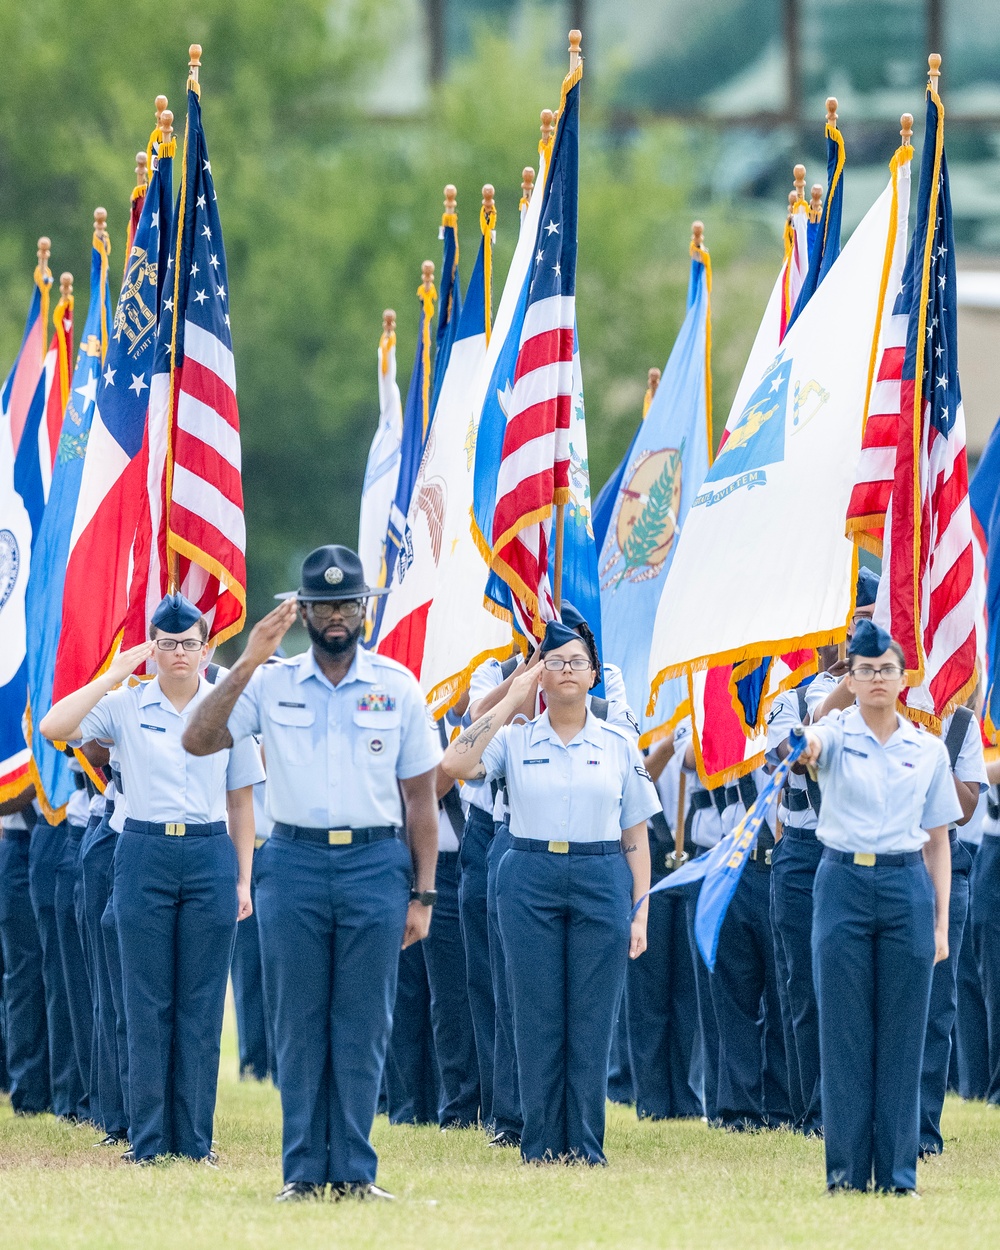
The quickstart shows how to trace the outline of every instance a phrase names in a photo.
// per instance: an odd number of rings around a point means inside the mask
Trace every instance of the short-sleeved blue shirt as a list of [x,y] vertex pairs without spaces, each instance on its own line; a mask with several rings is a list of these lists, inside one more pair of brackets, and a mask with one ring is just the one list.
[[857,706],[825,718],[813,728],[823,744],[817,771],[823,801],[816,835],[827,847],[851,853],[899,853],[919,850],[929,837],[925,830],[952,823],[962,817],[945,747],[940,739],[919,729],[897,713],[897,729],[883,746],[869,728]]
[[424,698],[414,676],[397,661],[359,649],[343,680],[335,687],[321,671],[311,649],[301,655],[257,669],[230,715],[228,727],[235,742],[254,734],[261,736],[267,767],[266,812],[271,821],[316,828],[403,826],[403,815],[398,782],[434,769],[443,755],[437,736],[428,723]]
[[582,731],[566,745],[551,727],[547,711],[534,720],[503,726],[484,750],[482,762],[487,771],[487,782],[505,775],[510,805],[510,829],[513,836],[558,841],[607,841],[620,837],[621,831],[648,819],[662,808],[637,747],[622,729],[599,720],[589,711]]

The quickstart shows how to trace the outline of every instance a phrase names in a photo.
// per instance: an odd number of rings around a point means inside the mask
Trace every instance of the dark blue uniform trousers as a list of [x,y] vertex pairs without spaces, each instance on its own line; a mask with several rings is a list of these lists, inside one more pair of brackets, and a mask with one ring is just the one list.
[[919,1148],[922,1153],[940,1154],[943,1150],[943,1140],[940,1130],[940,1119],[948,1083],[953,1031],[956,1022],[958,1003],[958,969],[969,904],[969,876],[972,866],[972,858],[965,846],[955,838],[951,843],[952,871],[949,910],[949,957],[934,966],[923,1055],[920,1091],[920,1125]]
[[478,1122],[480,1103],[477,1055],[469,1000],[466,959],[460,924],[459,899],[459,852],[438,852],[436,882],[438,898],[433,911],[429,936],[421,945],[430,991],[430,1010],[441,1088],[441,1098],[438,1116],[440,1125],[472,1126]]
[[43,955],[29,889],[29,832],[4,830],[0,843],[0,941],[3,949],[6,1056],[12,1107],[18,1113],[35,1115],[51,1109],[46,1010],[43,983]]
[[121,957],[128,1042],[130,1133],[136,1161],[171,1153],[201,1160],[211,1149],[225,997],[236,929],[238,868],[235,847],[224,832],[206,836],[174,836],[130,831],[127,826],[115,848],[113,899]]
[[489,952],[495,1009],[492,1121],[497,1132],[504,1131],[520,1135],[523,1123],[511,1002],[512,992],[499,917],[496,886],[498,868],[503,855],[512,845],[509,825],[498,825],[487,854],[487,903]]
[[772,851],[771,901],[776,967],[780,979],[783,965],[785,976],[785,994],[792,1037],[786,1036],[790,1101],[797,1125],[805,1133],[815,1133],[822,1129],[818,1016],[812,966],[813,891],[815,875],[823,850],[813,830],[801,830],[786,825],[782,838]]
[[487,852],[494,833],[492,814],[470,805],[460,849],[459,903],[462,937],[465,950],[469,1001],[478,1063],[482,1121],[486,1126],[493,1123],[494,1046],[496,1026],[492,974],[490,963],[487,898]]
[[720,930],[711,990],[720,1039],[717,1114],[724,1127],[735,1129],[755,1129],[767,1126],[774,1127],[791,1122],[786,1058],[775,967],[774,943],[770,915],[770,870],[751,860],[746,864]]
[[920,1075],[934,958],[934,895],[922,857],[898,867],[865,867],[823,856],[815,878],[813,935],[814,973],[819,1013],[822,1101],[828,1186],[865,1190],[873,1180],[877,1190],[915,1189],[919,1134]]
[[[698,1030],[697,995],[687,929],[685,898],[676,889],[654,894],[649,901],[646,952],[627,966],[623,1012],[627,1022],[628,1056],[638,1118],[665,1119],[702,1116],[702,1108],[689,1083],[692,1053]],[[650,834],[650,846],[654,861],[653,884],[665,875],[655,868],[657,856],[662,863],[663,845]]]
[[[129,1125],[126,1100],[127,1086],[123,1085],[117,1035],[117,1021],[102,921],[111,893],[112,866],[117,834],[110,828],[107,815],[96,827],[87,831],[81,844],[82,896],[84,922],[83,935],[91,972],[91,991],[94,1004],[94,1019],[90,1087],[92,1117],[109,1135],[126,1136]],[[120,960],[118,968],[120,992]]]
[[502,857],[497,876],[498,911],[510,981],[523,1116],[521,1155],[528,1160],[574,1158],[597,1164],[606,1162],[603,1149],[608,1068],[616,1008],[623,992],[629,944],[632,876],[621,850],[602,855],[535,852],[513,848]]
[[958,1092],[965,1099],[985,1099],[989,1083],[988,1023],[973,936],[972,913],[978,869],[979,845],[962,842],[974,861],[969,878],[969,914],[964,931],[958,966],[958,1005],[954,1040],[955,1044]]
[[986,1094],[987,1100],[994,1105],[1000,1105],[1000,835],[985,834],[977,856],[976,879],[971,904],[971,916],[974,949],[978,965],[987,1019],[989,1078]]
[[56,907],[56,876],[69,834],[65,821],[53,827],[40,818],[32,830],[29,853],[29,880],[31,901],[35,914],[42,954],[42,969],[48,1037],[50,1080],[53,1113],[59,1116],[75,1116],[84,1096],[84,1089],[75,1054],[67,988],[62,963]]
[[698,1017],[698,1030],[694,1040],[689,1082],[702,1106],[702,1112],[710,1126],[718,1126],[718,1080],[720,1041],[711,988],[711,976],[696,943],[694,925],[701,882],[681,889],[685,904],[685,918],[694,976]]
[[378,1100],[389,1035],[412,873],[410,853],[399,839],[352,847],[326,847],[273,836],[259,854],[257,891],[266,998],[273,1008],[278,1072],[283,1115],[283,1170],[285,1182],[374,1182],[378,1159],[369,1139]]
[[251,884],[251,896],[255,911],[238,924],[231,971],[236,1017],[241,1078],[250,1078],[262,1081],[275,1076],[273,1022],[263,994],[262,962],[256,904],[257,858],[263,844],[255,850]]
[[391,1124],[438,1124],[439,1082],[431,1013],[431,990],[421,941],[400,952],[392,1026],[385,1064],[386,1111]]
[[55,904],[61,962],[66,989],[74,1052],[81,1096],[74,1112],[78,1119],[90,1118],[89,1094],[91,1054],[93,1035],[93,1003],[75,904],[76,888],[80,873],[80,850],[85,826],[68,824],[68,834],[56,873]]

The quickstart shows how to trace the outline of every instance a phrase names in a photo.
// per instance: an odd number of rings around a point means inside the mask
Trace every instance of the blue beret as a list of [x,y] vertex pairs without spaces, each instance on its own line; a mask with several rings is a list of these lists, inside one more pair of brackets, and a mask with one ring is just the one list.
[[546,627],[544,638],[541,644],[541,654],[543,655],[568,643],[581,641],[578,634],[566,624],[555,621],[549,621]]
[[195,604],[179,593],[164,596],[151,618],[151,625],[164,632],[174,634],[181,633],[189,629],[201,619],[202,614]]
[[587,625],[586,620],[573,604],[567,601],[563,601],[560,610],[560,617],[563,624],[575,630],[582,624]]
[[870,606],[875,603],[880,579],[878,575],[866,567],[863,566],[859,568],[856,586],[856,607]]
[[893,640],[890,634],[872,621],[868,620],[863,620],[858,622],[855,628],[853,637],[847,649],[849,655],[870,658],[876,658],[886,653],[891,647]]

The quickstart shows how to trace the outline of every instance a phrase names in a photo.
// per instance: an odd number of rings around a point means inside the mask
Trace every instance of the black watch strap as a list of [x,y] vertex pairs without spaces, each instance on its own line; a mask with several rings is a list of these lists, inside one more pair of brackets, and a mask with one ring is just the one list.
[[437,890],[420,891],[411,888],[410,893],[410,900],[418,902],[425,906],[431,907],[435,905],[437,901]]

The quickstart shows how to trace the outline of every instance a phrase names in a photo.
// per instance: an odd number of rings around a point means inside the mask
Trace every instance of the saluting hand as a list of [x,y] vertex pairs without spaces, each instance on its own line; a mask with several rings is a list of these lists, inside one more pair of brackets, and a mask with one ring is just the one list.
[[297,612],[297,600],[293,597],[286,600],[260,620],[251,630],[241,659],[256,667],[266,662],[272,655],[295,620]]
[[525,665],[512,682],[507,697],[516,705],[520,705],[529,700],[534,698],[538,685],[542,670],[540,665],[529,667]]
[[125,681],[142,664],[152,658],[155,651],[155,642],[147,641],[117,655],[106,671],[106,677],[112,685],[117,685]]

